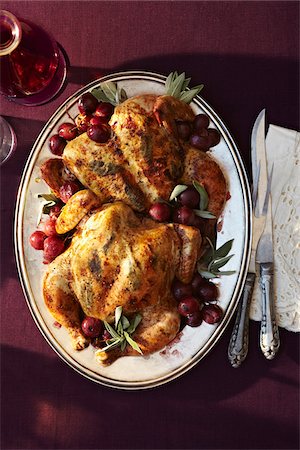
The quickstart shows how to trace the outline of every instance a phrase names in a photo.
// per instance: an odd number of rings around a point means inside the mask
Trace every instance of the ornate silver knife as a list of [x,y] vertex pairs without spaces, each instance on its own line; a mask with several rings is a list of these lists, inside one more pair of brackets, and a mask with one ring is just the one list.
[[[273,359],[279,349],[280,343],[279,333],[274,308],[273,285],[273,237],[272,220],[271,189],[271,183],[273,168],[269,177],[268,175],[265,144],[265,135],[257,135],[256,150],[256,156],[260,169],[260,173],[258,187],[258,192],[257,213],[260,217],[265,216],[266,218],[264,229],[257,246],[256,255],[256,261],[260,270],[260,283],[262,298],[262,316],[260,332],[260,346],[264,356],[268,359]],[[264,129],[265,123],[265,114],[263,114],[261,119]]]
[[[253,183],[252,200],[253,207],[252,224],[252,241],[250,262],[245,284],[239,304],[235,323],[229,344],[228,351],[228,357],[231,364],[235,369],[240,366],[247,356],[248,350],[248,337],[250,304],[256,276],[256,252],[259,241],[265,227],[266,219],[266,208],[265,203],[270,204],[265,200],[269,198],[270,189],[268,189],[267,172],[265,150],[265,110],[262,110],[258,116],[254,124],[251,137],[251,150],[252,172]],[[265,331],[264,334],[264,343],[265,341]],[[264,274],[266,269],[264,267]]]

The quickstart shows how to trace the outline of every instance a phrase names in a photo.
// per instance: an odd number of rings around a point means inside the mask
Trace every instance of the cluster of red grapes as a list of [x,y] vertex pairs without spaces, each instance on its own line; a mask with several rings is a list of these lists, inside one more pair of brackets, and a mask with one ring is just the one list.
[[[110,129],[108,122],[113,112],[114,108],[112,104],[105,102],[100,102],[90,93],[85,93],[80,98],[78,104],[79,114],[76,118],[74,123],[69,122],[65,122],[60,125],[58,129],[58,133],[51,136],[49,140],[49,149],[54,155],[61,156],[68,141],[72,140],[81,133],[86,132],[90,138],[96,142],[101,143],[106,142],[110,137]],[[52,261],[65,250],[65,237],[57,234],[55,227],[57,218],[63,205],[64,204],[57,204],[50,209],[49,218],[42,224],[42,230],[37,230],[30,235],[30,245],[37,250],[43,250],[44,262],[46,264]],[[59,198],[64,203],[81,188],[79,181],[71,174],[67,174],[67,168],[64,174],[66,180],[61,186],[59,190]]]
[[152,205],[149,210],[149,215],[155,220],[161,222],[167,222],[171,220],[173,222],[196,227],[197,228],[201,228],[203,221],[203,219],[195,214],[194,209],[199,209],[200,197],[199,193],[194,186],[189,186],[179,195],[178,195],[176,204],[174,206],[167,203],[157,202]]
[[69,122],[64,122],[59,126],[57,134],[52,135],[49,140],[49,147],[51,152],[57,156],[61,156],[68,141],[72,140],[84,132],[86,132],[90,139],[98,143],[102,143],[107,142],[111,135],[111,131],[108,122],[114,110],[113,105],[107,102],[99,102],[89,91],[81,96],[78,103],[79,114],[73,123]]
[[43,250],[44,262],[46,265],[53,260],[66,249],[64,244],[66,237],[57,234],[56,229],[56,220],[60,213],[63,206],[69,199],[73,195],[80,189],[80,183],[72,178],[68,181],[64,182],[60,188],[59,193],[60,201],[50,208],[49,217],[46,221],[42,223],[42,229],[34,231],[30,236],[29,242],[34,249],[39,250]]
[[177,121],[177,128],[178,134],[181,139],[185,141],[189,141],[192,146],[204,151],[208,151],[212,147],[216,145],[220,142],[220,134],[217,130],[213,128],[209,128],[209,117],[204,114],[199,114],[194,118],[193,122],[181,121]]
[[56,221],[61,209],[62,205],[57,204],[53,206],[50,210],[49,218],[45,221],[43,225],[41,230],[37,230],[33,232],[30,236],[29,240],[32,247],[37,250],[43,250],[44,263],[47,264],[53,260],[65,250],[65,239],[57,234],[55,226],[56,226]]
[[[214,303],[217,299],[218,295],[218,290],[215,284],[200,276],[197,272],[194,276],[191,284],[185,284],[176,279],[173,285],[173,295],[178,302],[178,311],[185,319],[185,323],[193,327],[199,326],[203,320],[208,323],[216,323],[222,318],[222,309]],[[175,206],[165,203],[156,202],[150,207],[149,214],[154,220],[161,222],[167,222],[171,220],[176,223],[197,227],[201,228],[203,221],[200,217],[195,214],[194,209],[199,208],[200,199],[200,195],[194,186],[189,186],[177,197],[177,201]]]
[[198,327],[204,320],[206,323],[213,324],[219,322],[223,314],[222,310],[216,303],[218,296],[218,289],[216,285],[202,277],[200,274],[196,273],[193,278],[191,284],[185,284],[178,280],[177,279],[173,282],[172,289],[173,294],[178,303],[178,311],[183,318],[186,324],[192,327]]

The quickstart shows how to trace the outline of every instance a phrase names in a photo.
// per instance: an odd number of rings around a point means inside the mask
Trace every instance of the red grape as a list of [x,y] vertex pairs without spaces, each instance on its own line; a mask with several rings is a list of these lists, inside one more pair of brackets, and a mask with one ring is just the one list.
[[103,124],[98,124],[100,125],[92,125],[88,127],[87,133],[90,139],[98,143],[103,143],[107,142],[110,137],[110,131],[109,127]]
[[71,196],[75,194],[79,189],[79,187],[77,183],[71,181],[67,181],[69,182],[66,182],[61,186],[59,192],[60,198],[65,204],[69,200]]
[[155,220],[161,222],[166,222],[170,219],[171,213],[171,209],[169,205],[165,203],[163,203],[157,202],[159,203],[154,203],[151,207],[149,211],[149,215]]
[[59,126],[58,131],[59,136],[68,141],[73,139],[78,135],[78,131],[76,125],[72,123],[64,123]]
[[186,324],[192,327],[198,327],[202,322],[202,315],[200,309],[199,310],[191,314],[187,315],[186,320]]
[[208,130],[208,134],[209,146],[211,147],[215,146],[219,143],[221,138],[220,134],[216,129],[210,128]]
[[103,340],[106,340],[104,341],[111,339],[111,337],[110,333],[106,330],[104,330],[102,336]]
[[190,139],[190,144],[194,147],[201,150],[206,151],[209,149],[210,145],[209,136],[201,136],[197,134],[193,134]]
[[186,317],[187,316],[191,314],[195,313],[199,311],[199,304],[198,300],[194,297],[190,296],[190,297],[183,298],[178,305],[178,310],[179,314]]
[[29,240],[32,247],[37,250],[43,250],[44,248],[44,242],[47,237],[45,233],[42,231],[37,230],[31,234]]
[[78,108],[81,114],[90,114],[94,113],[98,105],[98,100],[89,92],[84,94],[83,94],[79,100],[78,104]]
[[52,261],[53,260],[64,251],[64,243],[62,239],[60,237],[56,236],[50,236],[45,239],[44,244],[44,263],[48,263]]
[[193,209],[195,208],[199,208],[200,198],[200,196],[198,192],[194,187],[190,186],[186,189],[186,190],[181,193],[178,197],[179,202],[183,205]]
[[217,299],[218,295],[218,290],[217,286],[213,283],[207,280],[206,280],[198,287],[197,292],[197,294],[202,301],[207,302],[211,302]]
[[81,326],[83,332],[87,337],[94,338],[100,335],[103,330],[103,323],[99,319],[92,317],[85,317],[85,318],[82,322]]
[[90,125],[98,125],[107,124],[107,120],[106,117],[100,116],[92,116],[92,118],[90,120]]
[[179,223],[187,225],[192,225],[195,218],[195,214],[193,210],[186,206],[182,206],[174,210],[173,219],[175,223]]
[[104,117],[108,119],[110,118],[114,110],[114,109],[113,105],[107,102],[100,102],[97,107],[95,113],[96,116]]
[[62,204],[56,204],[50,208],[50,214],[49,214],[51,218],[54,217],[56,217],[57,218],[60,214],[62,208]]
[[52,153],[58,156],[61,156],[66,145],[67,141],[57,134],[54,135],[49,138],[49,148],[51,152]]
[[204,321],[210,324],[213,324],[219,322],[222,317],[223,313],[222,309],[217,305],[216,304],[212,304],[210,305],[204,305],[201,311],[201,315]]
[[186,284],[177,279],[175,279],[172,285],[172,291],[174,296],[177,301],[179,301],[185,297],[187,297],[192,296],[193,292],[192,287],[190,284]]
[[179,138],[183,139],[184,140],[188,140],[191,134],[191,124],[188,122],[181,121],[177,122],[177,130]]
[[206,219],[204,219],[196,215],[195,214],[195,218],[192,224],[192,226],[197,228],[200,230],[201,234],[205,228],[206,223]]
[[199,273],[195,273],[195,274],[192,280],[192,283],[191,283],[194,295],[196,295],[197,297],[200,288],[206,281]]
[[193,122],[193,126],[195,131],[197,132],[205,128],[208,128],[209,124],[209,119],[207,115],[203,114],[198,114],[195,118]]
[[52,236],[57,235],[56,228],[55,229],[56,223],[56,217],[52,216],[45,222],[43,227],[44,229],[44,233],[48,236]]

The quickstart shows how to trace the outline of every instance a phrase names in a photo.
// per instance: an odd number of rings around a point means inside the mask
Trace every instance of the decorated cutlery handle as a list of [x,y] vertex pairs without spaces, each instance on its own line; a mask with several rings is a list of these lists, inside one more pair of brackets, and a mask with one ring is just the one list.
[[280,344],[279,332],[276,321],[273,299],[273,263],[260,263],[260,282],[262,294],[262,317],[260,333],[260,347],[265,357],[270,360],[274,358],[279,348]]
[[248,335],[249,327],[249,315],[250,305],[255,279],[255,273],[248,273],[246,279],[245,285],[242,294],[239,304],[236,318],[228,349],[228,357],[231,364],[233,368],[238,368],[246,358],[248,351],[248,343],[249,339]]

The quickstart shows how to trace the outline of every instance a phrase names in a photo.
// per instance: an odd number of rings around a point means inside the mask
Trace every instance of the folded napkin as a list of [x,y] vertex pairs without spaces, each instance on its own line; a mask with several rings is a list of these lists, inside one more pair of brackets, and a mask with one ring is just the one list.
[[[277,323],[281,327],[294,332],[300,331],[300,169],[300,133],[270,124],[266,139],[266,148],[269,173],[274,163],[271,191],[272,201],[274,255],[274,299]],[[250,318],[254,320],[261,320],[261,294],[257,276],[250,309]]]

